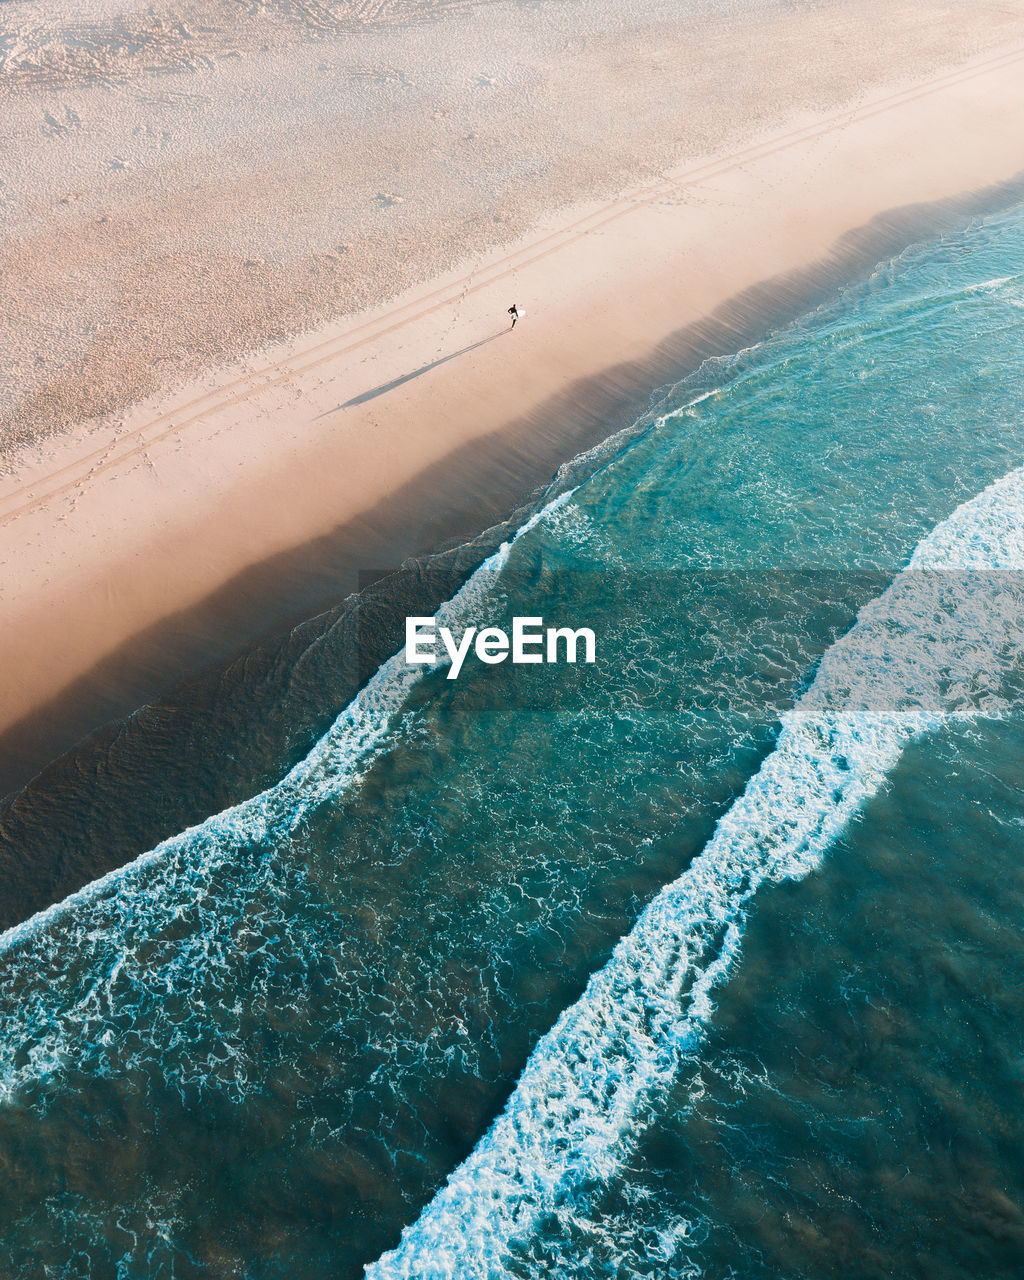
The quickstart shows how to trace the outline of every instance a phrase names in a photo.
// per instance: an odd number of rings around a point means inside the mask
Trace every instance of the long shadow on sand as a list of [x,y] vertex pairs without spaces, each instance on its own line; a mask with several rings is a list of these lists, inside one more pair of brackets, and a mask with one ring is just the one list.
[[484,346],[512,330],[504,329],[499,332],[465,347],[458,351],[442,357],[414,371],[399,377],[359,395],[319,415],[317,420],[348,408],[361,405],[389,392],[445,364]]

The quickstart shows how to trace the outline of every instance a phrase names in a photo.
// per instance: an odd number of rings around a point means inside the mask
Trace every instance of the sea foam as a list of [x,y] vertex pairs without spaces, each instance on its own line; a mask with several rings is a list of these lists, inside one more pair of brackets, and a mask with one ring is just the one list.
[[765,882],[800,877],[819,865],[829,845],[895,766],[907,742],[949,720],[1000,714],[1008,709],[1007,682],[1021,673],[1024,644],[1024,469],[1009,472],[931,531],[887,590],[861,610],[852,629],[826,653],[810,687],[783,719],[777,745],[686,872],[654,899],[583,993],[536,1046],[501,1116],[392,1250],[366,1269],[369,1279],[511,1276],[512,1251],[548,1216],[571,1211],[577,1192],[604,1183],[621,1167],[639,1127],[679,1069],[681,1059],[698,1047],[713,1009],[713,996],[739,952],[751,898]]
[[[146,955],[147,938],[190,913],[204,916],[205,924],[195,932],[195,951],[183,947],[163,979],[196,963],[211,971],[224,961],[217,953],[219,935],[231,931],[215,883],[244,845],[266,850],[286,846],[291,835],[313,809],[354,784],[388,742],[388,735],[413,686],[446,662],[442,655],[431,665],[409,666],[401,650],[382,665],[306,757],[275,786],[176,835],[0,935],[0,1063],[0,1102],[11,1098],[24,1085],[55,1074],[83,1057],[82,1046],[105,1045],[119,990],[137,994],[146,989],[151,958]],[[436,611],[437,623],[459,631],[481,616],[516,541],[559,512],[576,490],[567,488],[537,511],[473,573],[459,591]],[[248,871],[250,886],[263,877],[272,904],[278,897],[265,857]],[[194,1079],[179,1072],[181,1085],[202,1083],[207,1064],[197,1062]],[[73,952],[83,980],[66,979],[66,957]],[[236,1092],[246,1091],[245,1073],[239,1070],[230,1083]],[[56,981],[34,990],[39,975],[48,971]],[[286,931],[289,921],[281,919],[274,926]]]

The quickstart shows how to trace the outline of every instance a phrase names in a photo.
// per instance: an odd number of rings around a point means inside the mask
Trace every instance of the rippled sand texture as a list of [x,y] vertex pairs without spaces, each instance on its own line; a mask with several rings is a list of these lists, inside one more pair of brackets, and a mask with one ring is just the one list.
[[0,463],[11,466],[18,447],[131,402],[271,339],[374,303],[524,232],[542,211],[576,199],[610,193],[674,160],[715,147],[796,110],[828,109],[882,81],[920,72],[1010,39],[1019,28],[1022,5],[821,2],[737,4],[553,0],[536,3],[320,3],[213,0],[153,3],[5,3],[0,21]]

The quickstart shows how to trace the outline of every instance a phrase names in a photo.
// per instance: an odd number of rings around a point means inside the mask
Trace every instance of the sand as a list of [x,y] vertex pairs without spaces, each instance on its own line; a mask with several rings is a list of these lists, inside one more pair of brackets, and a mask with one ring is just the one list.
[[[796,5],[644,7],[548,0],[543,4],[218,7],[133,10],[105,2],[70,24],[9,4],[3,69],[6,231],[0,262],[5,474],[0,487],[0,733],[49,710],[49,752],[198,665],[358,585],[359,572],[385,567],[487,517],[580,446],[613,430],[701,346],[693,337],[725,317],[742,333],[753,285],[787,289],[798,272],[840,259],[851,234],[908,205],[933,205],[1012,179],[1024,166],[1024,45],[1016,46],[1024,5]],[[141,634],[165,637],[120,682],[109,666]],[[340,534],[345,553],[324,556],[295,584],[296,553]],[[60,701],[102,669],[102,689],[61,727]],[[284,567],[239,608],[238,575],[274,561]],[[504,310],[515,300],[528,314],[512,333]]]
[[528,233],[540,217],[581,199],[607,198],[682,161],[730,147],[801,112],[831,112],[875,87],[922,75],[1013,38],[1024,13],[1021,3],[969,5],[922,0],[711,3],[707,0],[562,0],[491,4],[215,0],[146,4],[91,0],[66,9],[56,0],[7,3],[0,42],[0,210],[0,460],[16,466],[12,448],[129,404],[275,339],[371,306]]

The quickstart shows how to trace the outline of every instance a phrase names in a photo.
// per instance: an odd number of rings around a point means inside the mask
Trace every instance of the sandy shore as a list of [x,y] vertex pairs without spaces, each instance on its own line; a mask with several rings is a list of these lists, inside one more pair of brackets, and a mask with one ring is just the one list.
[[[797,110],[746,138],[681,162],[609,198],[590,199],[541,218],[527,199],[530,232],[374,306],[223,365],[119,415],[69,426],[80,400],[34,392],[10,410],[11,432],[22,442],[0,486],[0,733],[43,717],[45,728],[12,763],[11,778],[204,661],[224,656],[254,635],[327,603],[358,584],[359,572],[386,567],[460,529],[478,527],[570,453],[627,421],[652,389],[728,333],[745,334],[752,309],[791,289],[800,272],[850,258],[851,235],[908,206],[934,205],[1011,179],[1024,169],[1024,46],[1001,45],[964,61],[864,92],[837,110]],[[80,393],[116,399],[119,364],[139,357],[115,341],[117,359]],[[60,701],[92,680],[96,687],[69,720]],[[505,311],[512,300],[527,310],[523,322],[509,333]],[[435,265],[426,249],[392,278]],[[74,356],[56,379],[74,384]],[[926,28],[921,59],[935,60]]]
[[608,198],[687,159],[729,149],[801,112],[829,113],[888,83],[926,75],[1020,36],[1022,0],[686,0],[182,0],[6,0],[0,34],[0,470],[15,463],[12,448],[128,405],[246,352],[370,306],[529,234],[538,219],[577,200]]

